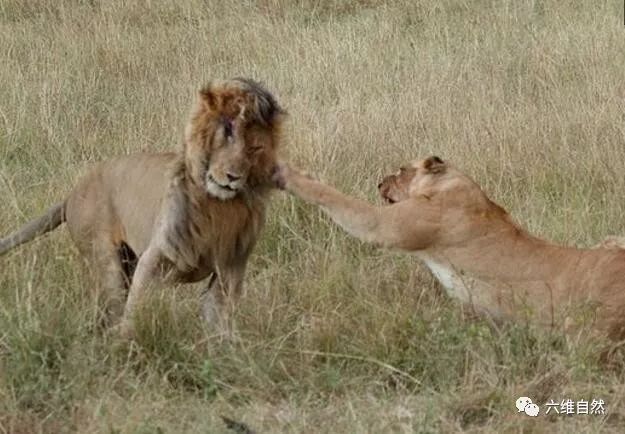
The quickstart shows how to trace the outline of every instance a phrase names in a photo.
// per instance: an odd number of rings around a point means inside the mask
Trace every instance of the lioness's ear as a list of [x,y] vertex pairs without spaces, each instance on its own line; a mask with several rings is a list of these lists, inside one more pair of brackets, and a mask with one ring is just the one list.
[[424,160],[423,165],[424,169],[430,173],[436,174],[444,172],[446,168],[446,165],[442,159],[436,156],[432,156]]

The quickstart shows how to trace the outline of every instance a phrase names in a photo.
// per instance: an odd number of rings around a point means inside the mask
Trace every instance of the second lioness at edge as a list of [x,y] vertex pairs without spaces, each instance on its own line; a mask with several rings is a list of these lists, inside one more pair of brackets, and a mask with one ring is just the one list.
[[589,328],[614,340],[623,339],[625,327],[625,250],[621,249],[619,239],[610,239],[599,248],[581,249],[557,245],[533,236],[516,224],[505,210],[490,200],[477,183],[461,171],[436,156],[411,162],[392,175],[385,177],[377,187],[387,206],[377,206],[343,194],[332,187],[312,179],[283,163],[278,168],[274,176],[277,185],[304,200],[319,206],[339,225],[350,234],[364,241],[413,253],[425,263],[451,296],[497,319],[513,319],[561,329],[570,332]]

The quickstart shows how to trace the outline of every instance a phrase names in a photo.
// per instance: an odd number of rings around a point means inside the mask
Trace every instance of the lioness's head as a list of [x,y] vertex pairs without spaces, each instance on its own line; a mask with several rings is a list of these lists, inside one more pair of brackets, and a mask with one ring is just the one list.
[[248,79],[238,78],[226,81],[213,82],[200,90],[185,132],[185,158],[194,182],[205,189],[208,194],[222,200],[233,199],[237,194],[269,185],[273,167],[275,163],[281,122],[284,113],[271,93],[258,83]]
[[448,166],[443,160],[435,156],[424,159],[416,160],[402,167],[394,174],[386,176],[378,186],[379,191],[382,197],[387,203],[391,204],[405,200],[412,196],[420,194],[425,194],[438,184],[440,184],[443,179],[448,178]]

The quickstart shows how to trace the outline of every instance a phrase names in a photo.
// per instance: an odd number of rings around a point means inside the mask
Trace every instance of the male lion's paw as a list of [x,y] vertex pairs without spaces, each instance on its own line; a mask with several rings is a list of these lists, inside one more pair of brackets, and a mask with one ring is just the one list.
[[109,331],[110,335],[112,335],[128,341],[134,340],[136,336],[135,330],[132,324],[123,321],[118,324],[110,328]]

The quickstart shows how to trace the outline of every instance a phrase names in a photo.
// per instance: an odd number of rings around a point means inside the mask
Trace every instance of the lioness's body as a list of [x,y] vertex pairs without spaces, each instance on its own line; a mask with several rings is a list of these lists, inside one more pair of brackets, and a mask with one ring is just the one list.
[[621,278],[625,272],[625,252],[614,249],[579,249],[554,245],[531,236],[509,223],[495,224],[486,231],[483,227],[493,222],[475,220],[473,229],[482,234],[460,241],[466,246],[460,249],[458,244],[426,250],[415,254],[425,263],[449,294],[472,306],[497,318],[510,318],[536,321],[545,326],[573,326],[577,320],[576,316],[592,315],[596,326],[615,324],[623,320],[621,312],[615,311],[610,307],[617,300],[625,295],[625,287]]
[[355,237],[386,247],[397,248],[413,253],[424,262],[450,295],[497,318],[511,318],[536,322],[544,326],[563,327],[569,331],[590,323],[594,329],[616,339],[621,337],[625,320],[625,250],[612,248],[582,249],[559,246],[532,236],[515,224],[503,209],[489,200],[479,186],[463,173],[434,157],[412,163],[395,175],[386,177],[379,186],[382,196],[389,202],[388,206],[376,207],[363,201],[346,196],[331,187],[310,179],[287,167],[283,167],[277,175],[277,181],[289,191],[310,202],[321,206],[333,220]]
[[247,261],[262,228],[280,130],[281,110],[271,95],[257,83],[243,79],[235,79],[207,86],[200,92],[185,132],[184,146],[176,152],[131,155],[100,163],[81,179],[65,201],[52,207],[46,215],[29,223],[15,234],[0,240],[0,254],[66,222],[71,236],[84,258],[91,262],[99,280],[96,286],[106,298],[105,311],[114,315],[121,313],[125,298],[125,287],[129,289],[121,325],[122,333],[131,334],[134,309],[148,286],[158,282],[196,282],[211,276],[204,292],[204,316],[210,322],[217,320],[224,326],[221,311],[226,295],[238,297]]

